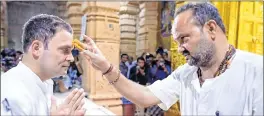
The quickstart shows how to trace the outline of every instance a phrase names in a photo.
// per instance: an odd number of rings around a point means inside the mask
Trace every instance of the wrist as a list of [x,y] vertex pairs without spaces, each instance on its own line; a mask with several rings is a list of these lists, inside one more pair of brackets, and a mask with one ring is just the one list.
[[121,75],[120,69],[119,71],[116,67],[113,67],[113,68],[109,73],[105,74],[105,76],[109,82],[111,84],[112,84],[116,83],[119,79]]
[[100,71],[104,74],[105,73],[111,68],[111,64],[107,61],[104,61],[103,64],[103,66]]

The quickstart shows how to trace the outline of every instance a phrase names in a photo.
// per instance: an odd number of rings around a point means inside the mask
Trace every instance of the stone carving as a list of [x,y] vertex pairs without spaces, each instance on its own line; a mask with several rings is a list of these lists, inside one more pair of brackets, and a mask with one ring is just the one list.
[[81,10],[81,8],[82,2],[68,2],[66,3],[67,11],[67,19],[68,21],[71,25],[73,29],[74,33],[74,39],[79,39],[81,32],[81,18],[83,14]]
[[1,47],[0,45],[1,49],[2,49],[7,46],[7,43],[6,40],[7,42],[6,38],[7,40],[6,36],[7,38],[6,33],[6,20],[5,20],[7,15],[6,12],[6,2],[5,1],[1,1],[1,19],[0,17],[1,24],[0,33],[1,43]]
[[[84,2],[82,5],[82,12],[87,15],[87,29],[86,34],[95,40],[98,47],[106,57],[114,66],[119,67],[119,63],[120,37],[120,30],[119,23],[118,8],[107,7],[107,2]],[[83,83],[88,83],[90,84],[85,86],[87,91],[89,93],[89,98],[97,104],[102,105],[113,112],[118,115],[122,115],[122,104],[120,100],[121,96],[112,86],[108,84],[108,80],[103,76],[101,72],[94,70],[87,62],[85,66],[84,64],[86,74],[84,78],[89,78]],[[118,5],[111,3],[113,6]]]
[[137,56],[139,56],[144,52],[148,52],[154,54],[157,46],[157,39],[158,25],[157,20],[158,22],[158,2],[141,2],[139,6],[140,7],[139,20],[139,27],[138,32],[137,41],[140,41],[137,43],[136,52]]
[[131,56],[135,59],[136,55],[136,21],[137,15],[139,11],[139,9],[138,5],[134,4],[130,4],[130,2],[121,2],[120,5],[119,16],[120,14],[120,29],[121,35],[120,33],[121,41],[121,45],[120,45],[122,49],[119,51],[122,53],[126,53]]

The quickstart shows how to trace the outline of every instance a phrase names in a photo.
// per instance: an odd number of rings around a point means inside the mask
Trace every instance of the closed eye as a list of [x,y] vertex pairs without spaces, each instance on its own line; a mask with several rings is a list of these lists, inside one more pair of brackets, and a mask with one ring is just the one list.
[[66,55],[71,54],[71,52],[73,48],[72,46],[63,46],[59,48],[61,50],[59,51],[63,51],[61,52]]
[[180,42],[183,43],[187,43],[189,39],[187,36],[184,36],[180,38]]

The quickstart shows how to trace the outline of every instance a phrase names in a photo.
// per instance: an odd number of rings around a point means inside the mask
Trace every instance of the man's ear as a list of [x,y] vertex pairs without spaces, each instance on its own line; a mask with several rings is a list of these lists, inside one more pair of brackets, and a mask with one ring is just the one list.
[[32,54],[34,58],[38,58],[40,56],[43,51],[44,47],[42,42],[38,40],[34,40],[31,45],[31,48]]
[[215,36],[217,27],[217,23],[213,20],[211,20],[207,21],[207,23],[205,25],[205,31],[209,33],[208,34],[211,38],[213,41],[215,38]]

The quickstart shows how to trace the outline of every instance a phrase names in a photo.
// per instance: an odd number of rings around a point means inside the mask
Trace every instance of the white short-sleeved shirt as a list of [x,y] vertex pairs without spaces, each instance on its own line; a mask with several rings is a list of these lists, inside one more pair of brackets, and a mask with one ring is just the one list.
[[202,87],[200,87],[198,76],[196,72],[198,68],[194,66],[190,66],[186,64],[180,67],[176,70],[168,77],[161,81],[157,81],[148,87],[150,90],[161,102],[159,105],[162,109],[167,110],[174,104],[179,100],[180,102],[180,109],[182,115],[216,115],[217,111],[221,115],[263,115],[263,56],[258,55],[238,50],[234,56],[230,66],[225,72],[217,77],[210,79],[206,79]]
[[50,103],[51,102],[50,98],[53,93],[53,82],[52,80],[42,81],[40,79],[34,72],[21,62],[17,65],[17,66],[11,69],[2,75],[1,76],[1,113],[2,115],[6,114],[19,115],[49,115],[49,111]]

